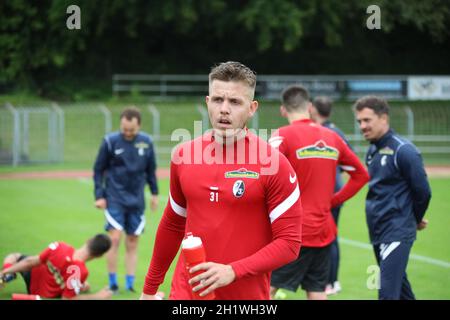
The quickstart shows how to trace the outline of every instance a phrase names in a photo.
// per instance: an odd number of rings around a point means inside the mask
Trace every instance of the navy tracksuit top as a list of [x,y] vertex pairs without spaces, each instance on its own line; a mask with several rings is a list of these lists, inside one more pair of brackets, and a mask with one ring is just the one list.
[[369,230],[370,239],[373,244],[386,243],[396,241],[414,241],[416,237],[416,231],[417,225],[423,218],[431,197],[431,192],[421,155],[417,148],[409,141],[399,136],[391,129],[377,141],[372,143],[368,150],[366,157],[366,163],[370,175],[369,188],[366,200],[366,217]]
[[144,191],[145,183],[148,182],[152,194],[158,194],[158,189],[156,175],[156,163],[154,150],[152,140],[148,134],[141,132],[131,141],[127,141],[120,132],[114,132],[105,136],[100,147],[99,152],[94,167],[95,199],[106,198],[108,205],[113,204],[120,205],[126,208],[141,210],[145,210]]

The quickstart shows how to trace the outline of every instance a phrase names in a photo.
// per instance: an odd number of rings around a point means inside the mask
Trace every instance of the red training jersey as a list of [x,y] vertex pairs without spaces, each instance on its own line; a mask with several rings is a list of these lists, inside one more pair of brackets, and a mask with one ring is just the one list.
[[[214,135],[210,133],[182,145],[174,153],[171,163],[169,200],[158,228],[153,255],[147,275],[143,293],[148,294],[155,294],[179,248],[186,231],[202,239],[206,252],[206,261],[231,265],[237,278],[229,285],[215,290],[216,299],[269,299],[270,283],[270,272],[297,258],[300,249],[302,209],[300,199],[300,192],[294,170],[285,157],[251,132],[247,131],[246,136],[234,143],[224,144],[215,141]],[[192,289],[188,283],[188,275],[182,257],[177,263],[173,278],[170,299],[192,299]]]
[[[289,125],[278,129],[269,140],[270,144],[286,156],[296,172],[302,192],[302,204],[304,212],[302,231],[302,245],[306,247],[323,247],[331,243],[336,237],[337,229],[331,214],[331,208],[337,206],[353,196],[362,188],[369,178],[367,171],[358,158],[339,135],[329,129],[315,123],[308,119],[295,121]],[[350,175],[350,179],[340,191],[334,194],[335,181],[337,164]]]
[[38,295],[47,298],[55,298],[60,297],[71,298],[75,296],[80,292],[82,285],[86,280],[88,275],[88,271],[83,261],[73,260],[73,256],[75,249],[71,246],[63,242],[52,242],[39,256],[41,264],[31,269],[31,274],[30,293]]

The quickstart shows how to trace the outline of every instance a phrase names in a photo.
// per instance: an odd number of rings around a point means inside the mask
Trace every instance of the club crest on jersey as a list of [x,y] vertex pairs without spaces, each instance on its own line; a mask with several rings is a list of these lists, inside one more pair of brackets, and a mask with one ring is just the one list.
[[138,152],[139,156],[144,156],[145,152],[144,150],[148,148],[149,148],[149,144],[148,144],[144,142],[138,142],[140,143],[135,143],[135,147],[138,148]]
[[383,148],[379,150],[379,154],[386,155],[392,155],[394,154],[394,150],[390,149],[392,148],[386,147],[384,148]]
[[233,188],[233,195],[237,198],[238,198],[242,197],[245,191],[245,185],[243,181],[242,180],[238,180],[234,183]]
[[296,155],[298,159],[318,158],[337,160],[340,152],[336,149],[327,145],[324,141],[320,140],[313,145],[306,146],[302,148],[296,150]]
[[225,178],[245,178],[258,179],[259,177],[259,173],[247,170],[248,169],[242,168],[241,169],[237,169],[239,170],[225,172]]

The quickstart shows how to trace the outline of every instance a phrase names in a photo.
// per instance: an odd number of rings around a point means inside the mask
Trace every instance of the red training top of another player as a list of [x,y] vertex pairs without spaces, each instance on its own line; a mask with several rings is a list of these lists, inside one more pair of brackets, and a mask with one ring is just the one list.
[[73,260],[73,256],[75,249],[71,246],[63,242],[53,242],[39,255],[41,263],[39,266],[33,268],[31,272],[30,294],[39,295],[46,298],[55,298],[60,297],[71,298],[75,296],[80,292],[82,285],[85,281],[88,275],[88,271],[83,261]]
[[[286,156],[297,174],[301,191],[302,204],[304,212],[302,230],[302,246],[309,247],[323,247],[331,243],[337,235],[337,229],[330,211],[332,207],[339,205],[357,193],[369,179],[367,171],[358,158],[341,137],[331,130],[315,123],[308,119],[295,121],[290,125],[279,128],[270,138],[269,143]],[[337,164],[350,175],[350,180],[340,191],[334,194],[335,181]]]

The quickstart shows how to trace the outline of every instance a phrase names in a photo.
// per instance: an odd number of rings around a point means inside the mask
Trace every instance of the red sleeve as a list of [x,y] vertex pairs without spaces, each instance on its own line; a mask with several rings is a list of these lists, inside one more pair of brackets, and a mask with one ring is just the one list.
[[269,272],[282,266],[296,259],[299,253],[301,241],[301,232],[302,208],[300,198],[300,192],[295,172],[285,157],[277,152],[279,156],[279,169],[277,173],[270,176],[266,176],[266,203],[271,223],[272,233],[272,241],[267,245],[252,255],[243,259],[231,263],[237,279],[248,276]]
[[339,151],[339,156],[338,163],[343,170],[347,172],[350,176],[350,178],[343,188],[338,192],[334,194],[330,204],[332,208],[337,206],[341,204],[355,195],[369,180],[369,175],[367,171],[361,162],[356,155],[340,137],[336,134]]
[[178,165],[174,163],[174,159],[172,159],[170,173],[170,190],[169,199],[157,230],[152,258],[145,280],[143,291],[144,294],[152,295],[156,294],[159,286],[163,283],[165,275],[177,253],[185,233],[186,215],[186,202],[180,184],[178,174]]

